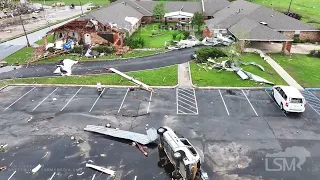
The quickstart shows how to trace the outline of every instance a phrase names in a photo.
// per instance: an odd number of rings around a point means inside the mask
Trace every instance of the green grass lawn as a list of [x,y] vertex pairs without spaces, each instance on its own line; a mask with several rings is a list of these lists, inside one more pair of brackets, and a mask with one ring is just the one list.
[[[195,62],[191,62],[190,65],[192,77],[193,84],[197,86],[212,86],[223,87],[221,86],[228,87],[250,87],[261,86],[260,84],[250,80],[242,80],[235,72],[223,71],[225,70],[219,72],[218,70],[214,69],[206,71],[198,66]],[[241,59],[245,62],[251,62],[253,61],[261,65],[265,68],[265,71],[260,70],[259,68],[251,65],[246,66],[242,65],[241,67],[245,70],[264,78],[269,81],[273,82],[276,84],[287,84],[274,70],[268,63],[261,59],[258,54],[248,54],[241,55]],[[270,86],[269,84],[265,86]]]
[[[28,2],[37,3],[38,3],[51,6],[53,3],[60,2],[64,2],[66,6],[67,5],[71,5],[72,3],[76,5],[80,5],[80,0],[31,0]],[[83,5],[91,2],[92,4],[97,5],[106,5],[110,3],[109,0],[81,0],[81,4]]]
[[[168,51],[164,49],[160,49],[162,50],[144,51],[131,51],[121,56],[116,55],[112,54],[112,55],[95,58],[88,58],[84,56],[80,57],[75,55],[63,55],[52,58],[43,59],[43,60],[35,62],[36,63],[55,63],[59,61],[61,59],[70,59],[80,61],[89,61],[108,60],[112,60],[122,58],[126,58],[141,57],[163,52]],[[26,47],[4,59],[4,61],[8,62],[9,66],[10,65],[17,63],[21,64],[25,64],[29,61],[33,54],[33,48],[31,47]]]
[[[164,47],[164,44],[166,40],[172,40],[172,34],[175,32],[179,32],[175,30],[160,30],[159,27],[159,23],[151,23],[153,24],[149,24],[144,27],[139,28],[132,36],[132,38],[138,38],[140,37],[144,39],[145,41],[145,48],[157,48]],[[155,37],[150,37],[150,35],[154,32],[158,32],[162,34],[162,35]]]
[[[106,74],[104,75],[98,75],[76,76],[52,77],[29,78],[17,79],[13,79],[0,82],[0,87],[9,84],[68,84],[89,85],[95,85],[98,81],[104,85],[132,85],[132,83],[126,79],[121,77],[120,75],[114,74]],[[173,86],[177,84],[177,65],[173,65],[175,66],[171,66],[152,70],[148,70],[136,72],[126,73],[127,75],[132,76],[148,85],[153,86]]]
[[318,58],[308,57],[307,55],[293,54],[290,56],[286,56],[282,54],[270,54],[270,56],[288,72],[300,85],[306,88],[309,87],[320,87],[320,59]]
[[[54,43],[54,35],[52,34],[48,36],[47,39],[47,43]],[[35,44],[42,45],[43,45],[44,42],[43,39],[41,39],[36,42],[35,43]]]
[[[294,12],[299,14],[302,15],[303,19],[302,20],[309,23],[314,25],[320,27],[320,15],[319,11],[320,7],[320,1],[318,0],[293,0],[292,3],[291,8],[291,12]],[[291,0],[252,0],[252,2],[263,5],[269,7],[273,7],[279,11],[283,11],[281,12],[287,11]]]

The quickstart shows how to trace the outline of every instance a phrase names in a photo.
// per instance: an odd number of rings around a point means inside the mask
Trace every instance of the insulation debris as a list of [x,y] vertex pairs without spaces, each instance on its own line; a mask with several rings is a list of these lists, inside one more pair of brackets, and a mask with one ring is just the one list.
[[157,132],[156,129],[152,128],[151,128],[146,131],[147,133],[146,135],[144,134],[137,133],[128,131],[111,128],[107,128],[103,126],[88,125],[83,129],[86,131],[98,133],[114,137],[118,138],[125,139],[137,142],[143,145],[145,145],[153,142],[157,140],[158,138]]
[[95,165],[86,163],[86,167],[88,167],[96,170],[110,175],[111,177],[115,177],[116,173],[115,171],[108,169],[107,168]]

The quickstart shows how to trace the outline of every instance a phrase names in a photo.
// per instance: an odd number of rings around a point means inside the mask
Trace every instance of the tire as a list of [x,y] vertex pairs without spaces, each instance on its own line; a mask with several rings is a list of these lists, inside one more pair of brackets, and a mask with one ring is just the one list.
[[179,180],[183,177],[178,173],[173,172],[172,174],[172,178],[175,180]]
[[289,112],[285,110],[282,103],[280,105],[281,110],[285,113],[287,114]]
[[164,132],[168,131],[167,130],[167,129],[160,127],[157,131],[158,135],[162,136]]
[[184,152],[180,151],[178,151],[173,154],[173,158],[176,160],[182,160],[184,156]]

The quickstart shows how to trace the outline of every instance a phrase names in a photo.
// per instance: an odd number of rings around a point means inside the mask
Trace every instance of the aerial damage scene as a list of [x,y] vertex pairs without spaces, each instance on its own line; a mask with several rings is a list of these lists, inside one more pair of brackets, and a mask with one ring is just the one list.
[[0,6],[0,180],[65,180],[69,179],[90,180],[261,180],[320,180],[320,49],[320,1],[284,0],[229,0],[156,1],[150,0],[2,0]]

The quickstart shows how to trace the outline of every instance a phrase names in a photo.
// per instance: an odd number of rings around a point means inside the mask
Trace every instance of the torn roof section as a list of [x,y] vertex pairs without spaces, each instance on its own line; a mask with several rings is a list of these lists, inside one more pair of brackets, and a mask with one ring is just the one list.
[[236,38],[240,40],[257,41],[292,41],[292,39],[287,37],[284,35],[266,26],[247,18],[244,18],[234,25],[229,28],[229,30]]

